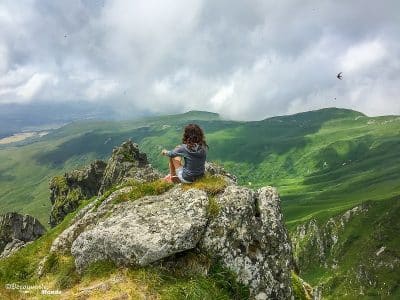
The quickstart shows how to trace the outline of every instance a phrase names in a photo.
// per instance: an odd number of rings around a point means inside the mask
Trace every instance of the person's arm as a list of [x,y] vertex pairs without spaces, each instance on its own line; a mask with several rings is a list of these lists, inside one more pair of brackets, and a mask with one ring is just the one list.
[[181,146],[178,146],[174,149],[169,151],[164,149],[163,151],[162,149],[162,154],[169,157],[174,158],[172,157],[183,156],[186,151],[183,145],[179,145]]

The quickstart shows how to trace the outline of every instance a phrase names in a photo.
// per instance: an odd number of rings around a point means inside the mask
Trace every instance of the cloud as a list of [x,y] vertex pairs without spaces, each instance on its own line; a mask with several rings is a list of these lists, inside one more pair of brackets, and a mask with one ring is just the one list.
[[[400,4],[394,0],[378,4],[372,1],[325,2],[307,1],[216,1],[150,0],[125,1],[121,0],[65,1],[6,1],[0,3],[0,102],[79,101],[106,103],[126,115],[131,111],[143,111],[155,113],[175,113],[193,109],[216,111],[228,118],[241,119],[256,119],[331,106],[352,108],[371,115],[400,114],[398,86],[400,82],[400,23],[398,16]],[[343,81],[336,78],[337,72],[343,72]]]
[[52,77],[48,74],[44,74],[36,73],[30,78],[29,78],[27,82],[20,86],[19,86],[15,89],[16,91],[16,95],[25,100],[30,100],[34,98],[51,78]]
[[340,62],[341,68],[344,72],[349,72],[353,73],[359,71],[363,69],[367,69],[372,67],[386,56],[387,54],[385,47],[381,42],[377,41],[368,41],[360,44],[357,44],[349,48],[344,55],[340,58]]

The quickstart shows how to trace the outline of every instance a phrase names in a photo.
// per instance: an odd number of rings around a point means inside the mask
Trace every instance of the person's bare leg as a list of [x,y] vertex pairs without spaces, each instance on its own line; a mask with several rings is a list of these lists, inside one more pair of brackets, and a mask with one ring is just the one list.
[[180,168],[182,166],[181,161],[181,157],[176,157],[174,158],[170,158],[169,161],[169,167],[171,176],[176,176],[176,169]]

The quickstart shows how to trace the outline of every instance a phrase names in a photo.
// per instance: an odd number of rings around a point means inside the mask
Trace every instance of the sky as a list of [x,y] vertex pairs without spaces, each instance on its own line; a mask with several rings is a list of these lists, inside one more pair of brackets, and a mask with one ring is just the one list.
[[[354,109],[371,116],[400,113],[400,1],[342,0],[330,1],[282,0],[278,1],[160,0],[80,0],[52,1],[0,0],[0,103],[37,103],[41,102],[76,103],[81,101],[108,106],[120,113],[146,112],[152,114],[166,114],[197,110],[217,112],[226,118],[240,120],[257,120],[272,116],[289,114],[332,106]],[[340,71],[343,76],[341,81],[336,76]]]

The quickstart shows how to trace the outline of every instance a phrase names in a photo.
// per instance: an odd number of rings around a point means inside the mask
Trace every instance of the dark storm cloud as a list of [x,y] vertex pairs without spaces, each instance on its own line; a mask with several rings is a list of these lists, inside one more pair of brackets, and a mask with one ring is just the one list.
[[[125,113],[136,110],[160,113],[180,112],[192,109],[215,111],[227,117],[239,119],[258,119],[278,114],[285,114],[330,106],[347,107],[373,115],[382,114],[399,114],[400,58],[400,22],[398,1],[157,1],[114,1],[3,1],[0,5],[0,102],[69,101],[77,100],[112,104],[115,109]],[[342,70],[344,77],[340,82],[335,76]]]

